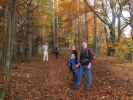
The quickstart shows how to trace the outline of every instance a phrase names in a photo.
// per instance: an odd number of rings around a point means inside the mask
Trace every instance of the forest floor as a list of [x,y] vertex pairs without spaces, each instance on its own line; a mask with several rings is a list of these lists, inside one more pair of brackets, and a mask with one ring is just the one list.
[[6,100],[133,100],[133,64],[130,64],[122,63],[118,61],[114,58],[108,57],[97,57],[97,61],[95,65],[93,67],[93,83],[92,88],[88,91],[84,90],[83,83],[84,82],[81,82],[81,86],[79,90],[74,90],[72,84],[72,76],[67,67],[66,66],[66,62],[64,58],[60,57],[59,59],[55,59],[55,57],[51,56],[48,64],[45,64],[38,60],[33,61],[29,63],[23,63],[15,65],[16,66],[12,71],[12,78],[11,78],[9,95],[7,96]]

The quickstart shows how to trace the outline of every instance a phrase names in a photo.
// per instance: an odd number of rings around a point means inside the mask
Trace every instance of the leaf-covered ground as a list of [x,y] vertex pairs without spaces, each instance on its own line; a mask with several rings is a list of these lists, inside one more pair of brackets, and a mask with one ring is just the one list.
[[72,76],[66,66],[66,62],[63,58],[55,59],[55,58],[51,56],[48,64],[45,64],[39,61],[34,61],[30,63],[24,63],[16,65],[15,69],[13,69],[12,74],[12,78],[10,84],[10,89],[9,94],[6,99],[7,100],[133,100],[133,64],[124,64],[117,61],[113,58],[105,57],[98,57],[96,63],[93,67],[93,84],[92,88],[88,91],[84,90],[83,83],[83,79],[81,83],[81,88],[78,90],[74,90],[72,86]]

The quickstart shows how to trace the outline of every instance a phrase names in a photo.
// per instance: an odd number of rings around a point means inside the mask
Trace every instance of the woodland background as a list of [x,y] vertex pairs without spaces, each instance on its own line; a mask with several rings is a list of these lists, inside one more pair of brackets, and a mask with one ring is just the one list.
[[97,56],[111,56],[116,57],[123,62],[133,62],[133,0],[0,0],[0,64],[4,67],[4,72],[6,72],[6,87],[9,81],[8,79],[13,65],[17,63],[24,62],[31,62],[34,56],[40,56],[39,48],[46,42],[48,42],[50,47],[50,51],[57,46],[60,48],[62,55],[66,54],[69,47],[74,44],[80,50],[82,41],[87,41],[89,47],[92,48]]

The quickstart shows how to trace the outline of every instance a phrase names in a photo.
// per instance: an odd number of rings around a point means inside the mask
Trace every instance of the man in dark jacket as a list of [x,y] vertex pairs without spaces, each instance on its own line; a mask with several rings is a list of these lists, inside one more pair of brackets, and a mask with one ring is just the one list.
[[[82,43],[82,48],[80,52],[80,68],[81,66],[80,71],[80,76],[82,79],[82,76],[85,76],[85,89],[87,89],[87,90],[91,87],[92,81],[92,63],[91,62],[93,58],[93,54],[91,53],[90,49],[87,48],[87,43],[85,42]],[[80,86],[80,81],[78,81],[77,84],[77,86]]]

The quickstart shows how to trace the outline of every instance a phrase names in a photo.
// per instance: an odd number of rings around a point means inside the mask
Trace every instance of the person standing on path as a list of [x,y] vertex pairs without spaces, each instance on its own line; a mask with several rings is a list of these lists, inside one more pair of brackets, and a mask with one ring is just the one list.
[[78,52],[74,44],[71,49],[71,54],[74,55],[76,63],[74,63],[76,64],[72,63],[73,67],[71,68],[74,69],[73,72],[74,86],[75,89],[79,88],[78,87],[77,83],[80,82],[80,65],[78,57]]
[[79,71],[80,76],[80,80],[76,82],[76,88],[79,88],[80,86],[80,81],[83,76],[85,77],[85,83],[84,81],[85,89],[88,90],[89,90],[92,84],[92,63],[91,63],[94,57],[92,53],[88,47],[87,48],[87,43],[85,42],[82,43],[82,48],[80,52],[80,73]]
[[44,63],[48,63],[48,43],[46,43],[42,46],[43,54],[43,61]]
[[77,84],[76,84],[79,80],[80,82],[80,73],[79,75],[80,68],[78,60],[76,58],[75,54],[72,52],[68,60],[68,63],[67,64],[69,69],[72,73],[73,77],[74,88],[75,88]]
[[56,60],[59,56],[59,48],[60,47],[56,46],[53,51],[54,54],[56,58]]
[[71,50],[72,54],[76,55],[75,56],[77,61],[78,61],[78,53],[76,48],[74,44],[72,47],[72,52]]

